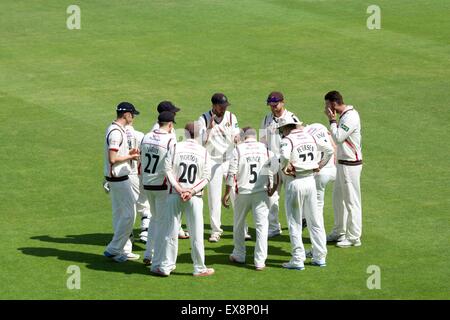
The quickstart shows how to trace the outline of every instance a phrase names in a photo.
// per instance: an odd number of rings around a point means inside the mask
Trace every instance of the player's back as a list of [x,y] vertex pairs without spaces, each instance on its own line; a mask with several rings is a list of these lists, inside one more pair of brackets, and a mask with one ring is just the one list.
[[286,143],[290,144],[291,148],[290,161],[295,168],[297,173],[303,173],[311,171],[314,169],[318,168],[318,163],[320,160],[321,155],[318,151],[317,145],[314,138],[304,129],[296,129],[291,131],[289,135],[283,139],[285,144]]
[[[313,136],[316,141],[321,140],[323,143],[333,147],[332,137],[331,136],[328,130],[323,124],[317,123],[312,123],[314,124],[306,125],[305,130],[312,136]],[[331,168],[335,167],[335,160],[334,153],[331,158],[325,166],[324,168]],[[321,158],[323,157],[323,153],[321,151]]]
[[164,169],[164,161],[169,149],[175,142],[172,135],[159,129],[157,129],[146,134],[143,139],[141,145],[141,167],[142,181],[144,186],[150,186],[163,189],[167,189],[167,187]]
[[[180,186],[187,189],[194,188],[201,183],[205,182],[204,179],[210,180],[209,174],[205,174],[205,172],[210,172],[208,154],[206,149],[192,139],[188,139],[175,145],[172,150],[172,159],[166,159],[171,162],[172,171]],[[175,188],[171,187],[168,193],[176,193]]]
[[[236,149],[238,164],[233,157],[229,167],[237,167],[236,178],[237,176],[236,186],[239,194],[247,194],[259,192],[267,190],[267,186],[269,181],[271,158],[273,157],[273,153],[268,150],[265,144],[252,139],[243,142],[236,146]],[[236,171],[236,169],[231,169],[231,171]]]

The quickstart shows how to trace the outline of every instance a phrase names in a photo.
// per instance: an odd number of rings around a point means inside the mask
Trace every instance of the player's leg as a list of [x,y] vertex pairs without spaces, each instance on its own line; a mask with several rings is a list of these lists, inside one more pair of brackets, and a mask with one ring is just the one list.
[[205,264],[204,239],[203,241],[204,234],[203,215],[203,201],[201,197],[194,196],[185,205],[185,215],[187,224],[191,237],[190,236],[191,252],[191,256],[193,263],[193,274],[199,274],[208,270]]
[[230,258],[235,260],[237,262],[244,263],[246,254],[245,241],[245,222],[246,216],[248,212],[251,208],[251,195],[243,194],[237,194],[236,197],[234,209],[233,220],[233,240],[234,246],[232,254]]
[[327,250],[326,245],[326,234],[325,232],[323,214],[318,213],[317,204],[317,196],[316,183],[314,179],[312,177],[303,179],[304,192],[305,196],[303,208],[304,212],[303,212],[306,219],[311,241],[312,247],[313,261],[321,266],[325,266]]
[[353,243],[360,243],[360,239],[362,231],[362,217],[361,200],[360,181],[360,177],[362,169],[361,165],[357,166],[345,166],[344,171],[346,179],[350,183],[346,183],[347,188],[345,189],[344,196],[344,201],[348,213],[347,224],[347,228],[346,239]]
[[268,217],[269,213],[268,202],[268,198],[267,194],[264,190],[263,192],[259,192],[252,195],[252,208],[253,218],[255,223],[256,233],[256,240],[254,254],[254,264],[257,269],[261,269],[265,267],[265,262],[267,258],[268,250]]
[[[158,227],[154,218],[155,215],[153,215],[152,218],[149,223],[149,228],[146,246],[146,250],[144,254],[144,263],[148,264],[153,260],[154,244],[154,239],[158,229]],[[144,190],[147,196],[149,202],[150,212],[156,212],[156,197],[155,192],[159,192],[157,191]]]
[[208,186],[208,201],[210,217],[211,233],[210,242],[217,242],[220,238],[223,231],[221,228],[221,202],[222,184],[223,176],[222,163],[213,163],[211,171],[211,180]]
[[303,199],[301,179],[294,179],[286,185],[285,205],[292,252],[291,260],[287,263],[283,264],[283,267],[291,269],[300,269],[304,268],[305,252],[302,240],[302,217]]
[[278,187],[274,194],[269,198],[269,212],[268,221],[269,227],[268,225],[269,231],[268,236],[270,237],[274,237],[282,233],[281,226],[279,222],[279,202],[281,191],[281,187],[283,183],[282,181],[279,181]]
[[158,251],[161,250],[159,267],[152,265],[152,271],[156,271],[158,268],[163,274],[168,274],[175,269],[178,251],[178,233],[181,222],[182,202],[181,197],[177,194],[168,194],[165,203],[166,209],[163,217],[161,218],[160,223],[159,239],[164,240],[158,246]]
[[136,204],[136,209],[137,213],[140,218],[140,232],[139,237],[141,242],[146,243],[148,238],[148,232],[151,215],[150,206],[147,196],[147,194],[143,188],[142,184],[140,182],[140,192],[139,197]]
[[130,180],[128,180],[110,183],[111,192],[111,196],[115,229],[113,238],[105,250],[110,254],[115,255],[124,254],[124,248],[132,232],[135,219],[135,204],[137,199],[135,193],[133,192]]
[[344,197],[343,190],[345,187],[345,179],[343,169],[343,165],[338,164],[336,172],[336,180],[334,184],[332,200],[333,204],[334,216],[334,226],[332,231],[327,237],[327,241],[336,242],[344,239],[346,232],[346,222],[347,214],[344,203]]

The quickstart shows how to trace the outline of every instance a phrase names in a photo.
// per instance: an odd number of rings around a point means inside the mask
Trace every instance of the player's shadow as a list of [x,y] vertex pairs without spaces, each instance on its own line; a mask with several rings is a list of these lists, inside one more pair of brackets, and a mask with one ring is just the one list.
[[25,247],[21,248],[17,248],[24,254],[44,258],[55,257],[59,260],[66,261],[74,264],[79,263],[87,266],[87,268],[100,271],[117,272],[127,274],[137,274],[150,275],[149,270],[143,266],[143,264],[139,261],[128,261],[124,263],[118,263],[99,254],[88,253],[84,252],[64,250],[54,248],[40,247]]
[[[34,236],[29,239],[37,240],[45,242],[59,243],[64,244],[76,244],[91,245],[106,246],[111,240],[114,234],[110,233],[93,233],[89,234],[67,235],[64,237],[53,237],[49,235]],[[138,242],[136,236],[133,245],[135,249],[145,250],[145,244]],[[134,235],[140,234],[138,230],[134,230]]]

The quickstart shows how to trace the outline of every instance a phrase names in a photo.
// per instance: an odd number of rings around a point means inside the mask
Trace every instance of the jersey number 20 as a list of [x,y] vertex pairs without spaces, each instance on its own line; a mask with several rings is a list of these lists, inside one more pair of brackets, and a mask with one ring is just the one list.
[[[196,165],[194,164],[192,164],[188,166],[186,163],[182,162],[181,161],[180,166],[183,168],[182,171],[181,175],[179,179],[179,182],[185,183],[188,182],[191,184],[193,184],[195,182],[197,171],[198,170]],[[186,173],[187,175],[187,180],[186,177]]]

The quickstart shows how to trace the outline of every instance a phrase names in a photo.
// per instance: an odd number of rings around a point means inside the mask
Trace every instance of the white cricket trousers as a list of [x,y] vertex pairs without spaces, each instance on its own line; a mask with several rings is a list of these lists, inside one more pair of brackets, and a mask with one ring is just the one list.
[[361,202],[360,179],[362,169],[362,165],[352,166],[337,164],[336,180],[334,185],[333,194],[334,224],[333,234],[340,236],[344,234],[347,240],[356,241],[360,239],[362,231],[362,211]]
[[132,185],[134,191],[139,195],[138,199],[136,203],[136,212],[141,218],[141,228],[149,228],[149,220],[151,216],[150,206],[144,189],[140,179],[138,175],[129,175]]
[[323,261],[326,257],[327,251],[323,215],[319,215],[317,211],[317,193],[315,180],[313,175],[304,176],[298,175],[296,179],[286,179],[286,187],[285,205],[291,243],[292,249],[292,254],[291,263],[298,265],[303,263],[306,258],[302,238],[302,217],[306,219],[312,246],[313,259],[317,261]]
[[280,229],[279,216],[279,202],[282,184],[283,183],[281,179],[280,180],[277,189],[271,197],[269,197],[269,202],[268,204],[269,208],[268,223],[268,227],[269,233],[274,233],[279,231]]
[[129,179],[123,181],[109,182],[110,190],[110,196],[112,205],[113,225],[113,229],[114,233],[113,238],[105,250],[114,255],[122,254],[126,252],[131,252],[131,242],[129,239],[132,233],[135,220],[135,205],[138,197],[137,193],[133,191],[131,180]]
[[145,190],[149,203],[152,216],[149,226],[148,235],[146,246],[146,250],[144,254],[144,258],[152,260],[152,266],[158,267],[161,262],[163,251],[164,234],[160,231],[163,225],[163,220],[167,214],[167,199],[168,195],[167,190]]
[[228,174],[229,161],[221,163],[212,161],[211,172],[211,180],[208,186],[208,203],[210,216],[211,234],[217,233],[221,234],[223,231],[221,228],[221,207],[222,185],[224,177]]
[[323,210],[324,206],[325,194],[326,187],[329,182],[335,181],[336,177],[336,169],[335,167],[331,167],[329,168],[323,168],[319,173],[314,176],[316,184],[317,194],[317,205],[318,215],[322,215],[323,217]]
[[245,240],[245,223],[247,214],[251,209],[256,229],[256,242],[254,252],[254,261],[255,267],[264,267],[268,252],[268,222],[269,208],[268,206],[269,198],[265,190],[264,191],[251,194],[236,194],[234,209],[233,238],[234,242],[234,249],[232,254],[239,262],[245,262],[246,253]]
[[[200,273],[206,271],[205,261],[204,244],[203,205],[203,198],[194,195],[189,201],[183,202],[179,194],[169,194],[166,203],[167,209],[166,213],[167,219],[163,219],[164,226],[162,228],[164,235],[164,255],[159,269],[164,272],[169,273],[175,268],[178,251],[178,233],[181,223],[181,213],[185,213],[187,225],[190,234],[191,254],[193,265],[194,273]],[[157,269],[152,264],[152,270]]]

